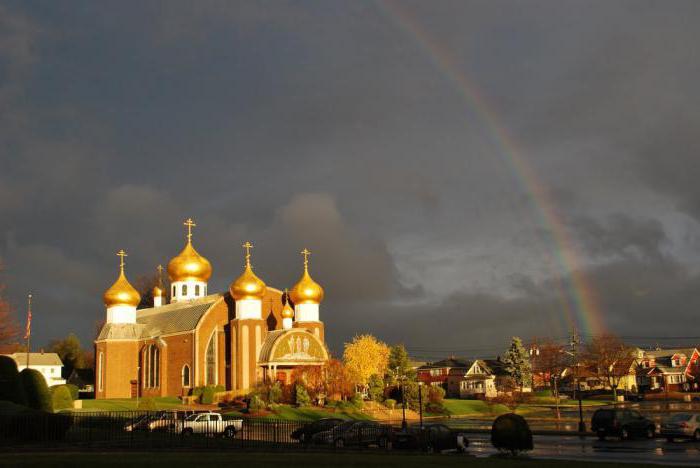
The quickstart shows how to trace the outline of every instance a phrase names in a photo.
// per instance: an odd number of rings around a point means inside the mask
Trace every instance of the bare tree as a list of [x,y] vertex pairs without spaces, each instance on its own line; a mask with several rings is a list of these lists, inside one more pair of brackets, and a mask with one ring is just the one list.
[[556,417],[560,420],[560,406],[559,381],[570,360],[563,346],[551,340],[546,340],[531,347],[531,360],[534,374],[538,376],[542,382],[546,382],[551,386],[555,400],[556,410]]
[[613,391],[613,399],[617,400],[617,389],[622,378],[629,374],[629,369],[633,359],[633,349],[627,345],[617,336],[610,334],[607,334],[595,337],[586,345],[584,353],[584,359],[588,366],[596,371],[599,378],[608,382]]
[[[0,283],[0,345],[8,347],[14,347],[17,343],[19,336],[19,327],[10,305],[3,297],[4,285]],[[2,266],[0,263],[0,271],[2,271]]]

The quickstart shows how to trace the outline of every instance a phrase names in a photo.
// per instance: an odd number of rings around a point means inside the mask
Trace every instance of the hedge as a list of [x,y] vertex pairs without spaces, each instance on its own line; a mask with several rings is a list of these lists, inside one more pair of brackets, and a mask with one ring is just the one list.
[[7,356],[0,356],[0,400],[8,401],[22,405],[27,405],[26,397],[19,375],[18,369],[15,360]]
[[70,390],[67,385],[59,385],[51,387],[50,392],[51,393],[53,409],[56,411],[63,409],[69,409],[73,407],[73,399]]
[[508,452],[514,456],[522,452],[533,449],[533,440],[532,433],[526,420],[522,416],[512,413],[499,416],[493,423],[491,434],[491,441],[493,446],[502,452]]
[[41,373],[33,369],[25,368],[19,374],[20,380],[26,396],[28,407],[42,411],[53,412],[53,408],[51,396],[45,380]]

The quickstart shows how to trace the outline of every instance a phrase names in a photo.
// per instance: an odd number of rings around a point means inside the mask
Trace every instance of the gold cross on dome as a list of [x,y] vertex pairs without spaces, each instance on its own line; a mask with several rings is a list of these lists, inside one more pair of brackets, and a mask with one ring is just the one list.
[[248,241],[246,241],[242,246],[245,250],[246,252],[245,257],[246,261],[246,265],[250,265],[250,257],[251,255],[249,250],[253,248],[253,244]]
[[303,255],[304,259],[304,267],[307,268],[308,266],[308,259],[311,254],[311,250],[310,252],[307,248],[304,248],[300,253]]
[[122,249],[116,254],[116,255],[120,257],[120,268],[122,272],[123,272],[125,264],[124,259],[124,257],[128,256],[126,252]]
[[158,265],[157,268],[157,270],[159,274],[159,276],[162,275],[163,268],[162,265]]
[[196,225],[191,218],[189,218],[182,224],[186,226],[188,231],[187,236],[188,242],[191,242],[192,232],[192,227],[196,227]]

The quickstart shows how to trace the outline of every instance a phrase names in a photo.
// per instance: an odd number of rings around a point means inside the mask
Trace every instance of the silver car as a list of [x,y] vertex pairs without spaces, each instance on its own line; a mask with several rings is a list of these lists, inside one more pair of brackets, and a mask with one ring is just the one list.
[[695,441],[700,441],[700,414],[688,413],[676,413],[671,416],[661,424],[661,436],[666,437],[669,442],[671,442],[676,438],[680,438],[691,439]]

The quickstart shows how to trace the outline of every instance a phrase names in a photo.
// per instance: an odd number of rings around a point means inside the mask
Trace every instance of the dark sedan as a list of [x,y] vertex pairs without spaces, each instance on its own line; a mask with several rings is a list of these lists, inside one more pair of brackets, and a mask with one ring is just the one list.
[[376,445],[380,447],[386,447],[388,443],[391,433],[390,427],[369,421],[347,421],[328,430],[315,434],[312,438],[313,444],[326,445],[332,445],[337,448],[342,448],[348,446],[365,446]]
[[465,451],[468,445],[468,439],[461,433],[454,432],[449,428],[442,424],[424,424],[423,427],[416,425],[411,426],[406,429],[394,433],[392,440],[393,447],[397,449],[408,449],[423,450],[431,453],[436,452],[441,452],[449,450],[455,450],[461,452]]
[[311,443],[313,436],[318,433],[327,431],[344,422],[344,420],[337,418],[325,418],[304,425],[291,433],[290,437],[302,443]]

